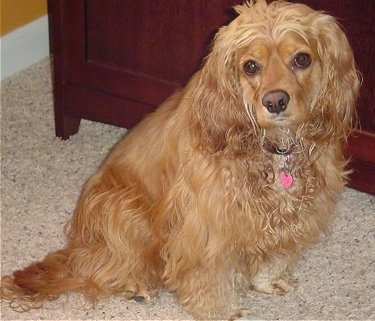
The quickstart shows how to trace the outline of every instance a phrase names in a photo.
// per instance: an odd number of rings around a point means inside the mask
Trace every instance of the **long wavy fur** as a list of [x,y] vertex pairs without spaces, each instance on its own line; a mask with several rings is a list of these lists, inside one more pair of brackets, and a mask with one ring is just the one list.
[[[21,310],[40,307],[45,301],[58,298],[61,293],[76,291],[93,300],[111,295],[119,295],[126,298],[155,296],[158,288],[163,286],[176,293],[180,303],[197,317],[222,315],[227,303],[240,291],[257,290],[269,293],[280,293],[292,287],[289,275],[300,251],[317,240],[318,235],[328,229],[337,196],[346,181],[344,149],[347,136],[353,124],[354,104],[359,85],[352,52],[345,36],[334,18],[301,5],[278,1],[268,5],[263,1],[250,1],[236,8],[239,15],[232,23],[220,29],[202,69],[195,74],[185,88],[169,98],[152,114],[130,131],[114,149],[94,176],[86,183],[74,214],[66,229],[68,241],[66,248],[47,255],[44,260],[2,278],[1,299],[19,303]],[[315,54],[312,66],[314,73],[305,80],[298,75],[301,86],[291,86],[291,90],[303,97],[310,94],[311,100],[301,108],[293,111],[304,119],[290,128],[278,129],[276,123],[271,129],[262,127],[260,115],[265,112],[259,101],[260,89],[249,89],[254,79],[247,79],[239,65],[248,49],[260,41],[279,43],[286,34],[296,35]],[[282,187],[276,178],[283,163],[282,157],[268,152],[263,147],[265,139],[277,144],[287,142],[296,146],[289,163],[294,179],[293,185],[288,189]],[[271,85],[271,77],[264,76],[262,86]]]

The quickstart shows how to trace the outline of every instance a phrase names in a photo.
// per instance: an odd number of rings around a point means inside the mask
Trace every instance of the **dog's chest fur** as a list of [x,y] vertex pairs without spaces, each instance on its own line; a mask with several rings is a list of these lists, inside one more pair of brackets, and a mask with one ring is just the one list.
[[322,225],[322,219],[319,213],[319,182],[312,178],[315,170],[311,164],[304,166],[299,164],[298,168],[291,161],[290,168],[294,183],[287,189],[279,179],[279,174],[285,164],[282,157],[276,155],[266,159],[255,161],[250,160],[229,162],[223,171],[222,178],[230,199],[237,200],[233,205],[237,212],[231,218],[238,232],[238,238],[243,238],[243,242],[248,249],[263,252],[294,250],[305,245],[315,238],[319,232],[317,227]]

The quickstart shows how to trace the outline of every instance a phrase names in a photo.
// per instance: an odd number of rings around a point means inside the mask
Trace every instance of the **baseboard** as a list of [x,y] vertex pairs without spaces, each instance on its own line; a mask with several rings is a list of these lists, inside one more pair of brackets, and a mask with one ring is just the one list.
[[49,41],[48,16],[46,15],[38,19],[1,37],[1,80],[14,74],[44,58],[49,55]]

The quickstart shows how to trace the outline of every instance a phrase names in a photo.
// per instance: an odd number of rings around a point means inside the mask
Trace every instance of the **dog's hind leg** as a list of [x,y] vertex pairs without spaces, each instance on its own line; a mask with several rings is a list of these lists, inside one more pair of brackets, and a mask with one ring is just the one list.
[[153,297],[160,278],[158,269],[161,260],[149,254],[153,251],[150,247],[158,243],[150,228],[148,214],[149,209],[145,194],[135,180],[126,183],[123,179],[120,184],[112,171],[108,170],[95,175],[88,183],[80,199],[74,215],[70,223],[67,227],[68,245],[65,249],[48,255],[44,260],[14,273],[12,277],[8,276],[2,280],[1,291],[1,298],[10,301],[29,301],[28,308],[40,307],[44,301],[57,298],[61,294],[72,290],[83,294],[94,301],[99,297],[126,293],[135,297],[139,296],[148,297]]

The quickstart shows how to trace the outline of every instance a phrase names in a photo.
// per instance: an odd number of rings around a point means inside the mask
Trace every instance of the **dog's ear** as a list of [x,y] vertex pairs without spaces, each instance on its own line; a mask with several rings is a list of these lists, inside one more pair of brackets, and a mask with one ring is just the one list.
[[320,14],[314,22],[312,27],[317,31],[317,51],[322,63],[323,75],[322,89],[318,99],[318,103],[321,108],[328,108],[323,113],[332,117],[332,123],[335,123],[336,127],[331,133],[336,133],[338,137],[344,138],[354,125],[355,105],[355,100],[357,96],[360,84],[359,78],[356,69],[352,50],[344,33],[334,18],[328,15]]
[[220,153],[227,151],[238,153],[245,150],[246,138],[251,130],[250,122],[246,110],[241,88],[239,82],[238,69],[236,65],[236,51],[231,34],[231,29],[228,25],[221,28],[215,37],[211,51],[207,57],[202,68],[192,79],[189,84],[190,89],[188,95],[190,94],[193,105],[192,109],[196,123],[193,130],[197,140],[199,147],[213,154]]

